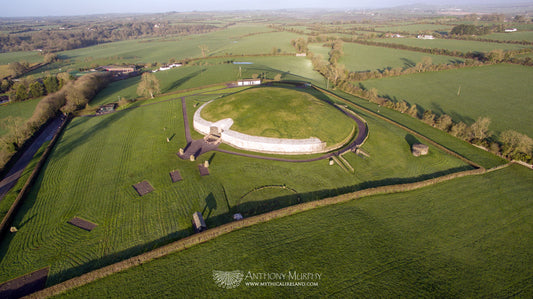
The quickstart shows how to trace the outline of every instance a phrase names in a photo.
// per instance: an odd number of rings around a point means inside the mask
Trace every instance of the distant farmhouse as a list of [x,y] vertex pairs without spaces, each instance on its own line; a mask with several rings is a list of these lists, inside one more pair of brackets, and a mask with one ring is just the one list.
[[242,80],[238,80],[237,83],[238,86],[243,86],[260,85],[261,83],[261,79],[240,79]]
[[419,39],[428,40],[432,40],[436,38],[432,35],[418,35],[417,38]]
[[387,32],[386,37],[391,38],[402,38],[405,37],[399,34],[396,34],[388,33]]
[[296,53],[296,56],[299,57],[306,57],[307,56],[306,53]]
[[130,77],[135,76],[138,74],[137,69],[135,66],[103,66],[96,69],[98,71],[103,71],[111,73],[113,77],[118,78],[126,78]]
[[120,74],[128,74],[136,71],[136,68],[133,66],[103,66],[102,69],[108,72],[110,72]]
[[153,72],[164,71],[169,70],[173,68],[182,66],[182,64],[178,63],[173,63],[173,64],[161,66],[158,70],[151,71]]
[[517,28],[511,28],[503,30],[507,33],[510,33],[518,31],[517,30]]

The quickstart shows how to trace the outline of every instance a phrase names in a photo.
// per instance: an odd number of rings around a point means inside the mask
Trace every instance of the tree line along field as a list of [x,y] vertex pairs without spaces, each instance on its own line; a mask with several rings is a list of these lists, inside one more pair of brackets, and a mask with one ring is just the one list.
[[[61,294],[59,298],[155,296],[187,296],[191,294],[207,297],[224,295],[230,297],[243,295],[264,297],[285,296],[314,297],[330,296],[343,297],[503,297],[511,296],[530,297],[533,291],[530,278],[533,274],[530,256],[533,248],[530,221],[533,211],[529,200],[533,194],[528,186],[533,177],[533,172],[515,164],[507,168],[482,175],[462,178],[411,192],[367,197],[336,205],[316,209],[229,233],[213,240],[107,277]],[[240,270],[244,272],[286,273],[290,271],[321,273],[318,287],[270,287],[246,286],[244,281],[235,289],[222,289],[213,281],[213,270],[226,271]]]
[[533,71],[530,67],[506,64],[495,65],[428,73],[416,74],[365,81],[364,86],[368,88],[376,88],[382,96],[388,97],[398,100],[403,100],[439,114],[446,113],[456,120],[471,123],[481,116],[488,116],[491,120],[490,129],[498,133],[511,129],[518,131],[529,136],[533,136],[533,123],[530,116],[533,112],[533,108],[530,104],[533,88],[530,83],[533,76]]
[[527,48],[531,48],[531,46],[516,44],[500,43],[476,41],[465,40],[443,39],[426,40],[414,38],[386,38],[382,39],[376,39],[372,41],[383,43],[391,43],[424,48],[429,48],[444,49],[452,51],[467,52],[483,52],[487,53],[493,50],[515,50]]
[[[286,206],[360,189],[394,183],[414,181],[471,168],[467,164],[431,146],[429,155],[421,158],[411,156],[408,133],[370,115],[363,114],[372,133],[363,147],[372,157],[362,158],[350,153],[344,156],[357,170],[353,175],[336,166],[329,166],[327,160],[305,163],[288,163],[240,157],[221,153],[208,153],[195,162],[180,160],[176,154],[179,148],[185,146],[180,98],[169,101],[99,117],[80,117],[73,120],[66,129],[27,199],[13,223],[19,230],[16,234],[8,235],[1,246],[0,280],[4,281],[45,266],[51,266],[51,273],[47,284],[51,285],[91,270],[153,248],[166,242],[184,237],[192,233],[190,218],[194,211],[203,212],[209,227],[228,222],[233,214],[239,212],[246,216],[255,215]],[[66,222],[75,216],[84,218],[99,225],[92,232],[84,232]],[[149,181],[156,191],[142,197],[137,195],[131,185],[144,180]],[[298,194],[264,190],[249,196],[244,196],[257,187],[283,185],[295,190]],[[197,165],[211,159],[210,176],[200,177]],[[184,181],[172,184],[170,180],[169,172],[179,169]],[[196,101],[186,102],[191,123]],[[167,144],[166,137],[172,137]]]
[[343,43],[343,50],[344,54],[338,62],[345,65],[348,70],[353,71],[371,71],[388,68],[410,68],[421,62],[423,57],[427,57],[431,58],[433,64],[445,64],[460,63],[465,60],[448,56],[436,55],[425,53],[394,49],[375,46],[370,46],[352,43]]

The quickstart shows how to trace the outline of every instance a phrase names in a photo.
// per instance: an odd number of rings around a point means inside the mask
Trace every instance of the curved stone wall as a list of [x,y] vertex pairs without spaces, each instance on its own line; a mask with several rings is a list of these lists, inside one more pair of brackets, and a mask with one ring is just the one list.
[[204,107],[212,101],[209,101],[201,106],[194,114],[193,123],[194,129],[198,132],[205,135],[209,134],[211,126],[218,127],[221,131],[221,141],[234,147],[251,151],[267,153],[290,154],[309,154],[326,152],[326,143],[317,138],[313,137],[305,139],[295,139],[273,138],[248,135],[229,129],[233,122],[231,119],[224,119],[214,123],[206,120],[201,117],[201,112]]

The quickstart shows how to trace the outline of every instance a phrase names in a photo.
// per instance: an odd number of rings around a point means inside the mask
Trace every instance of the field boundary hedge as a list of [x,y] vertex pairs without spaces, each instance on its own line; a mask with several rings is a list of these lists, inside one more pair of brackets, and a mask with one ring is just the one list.
[[62,123],[52,139],[36,165],[30,176],[24,185],[11,207],[6,214],[0,224],[0,241],[2,240],[2,236],[5,234],[12,222],[17,210],[22,203],[26,195],[31,189],[35,181],[39,174],[41,169],[44,165],[55,144],[61,133],[70,119],[71,118],[66,117]]
[[358,108],[368,113],[402,129],[422,139],[436,147],[455,157],[472,166],[479,169],[484,169],[482,166],[451,150],[442,145],[426,136],[410,128],[387,117],[377,113],[341,97],[332,92],[328,91],[316,86],[313,87],[340,100],[350,105],[354,105]]
[[108,276],[112,274],[120,272],[165,256],[172,253],[178,252],[208,241],[225,234],[254,225],[317,208],[346,202],[368,196],[404,192],[410,191],[433,185],[454,179],[467,176],[480,175],[488,172],[483,168],[454,173],[418,182],[378,187],[366,189],[316,201],[312,201],[284,208],[263,214],[228,223],[187,237],[134,257],[122,261],[90,272],[63,282],[27,296],[26,298],[40,298],[53,296],[95,281]]

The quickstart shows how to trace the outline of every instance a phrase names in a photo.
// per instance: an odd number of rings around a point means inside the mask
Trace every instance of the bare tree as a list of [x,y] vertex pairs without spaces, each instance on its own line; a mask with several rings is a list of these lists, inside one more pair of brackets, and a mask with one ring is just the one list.
[[478,117],[478,118],[475,123],[472,124],[470,128],[470,136],[473,140],[474,139],[482,140],[489,136],[489,129],[490,122],[491,122],[489,117]]
[[137,94],[141,96],[149,96],[154,99],[154,95],[159,93],[160,92],[160,88],[159,81],[154,74],[150,73],[144,73],[141,77],[141,81],[138,86],[137,90]]

